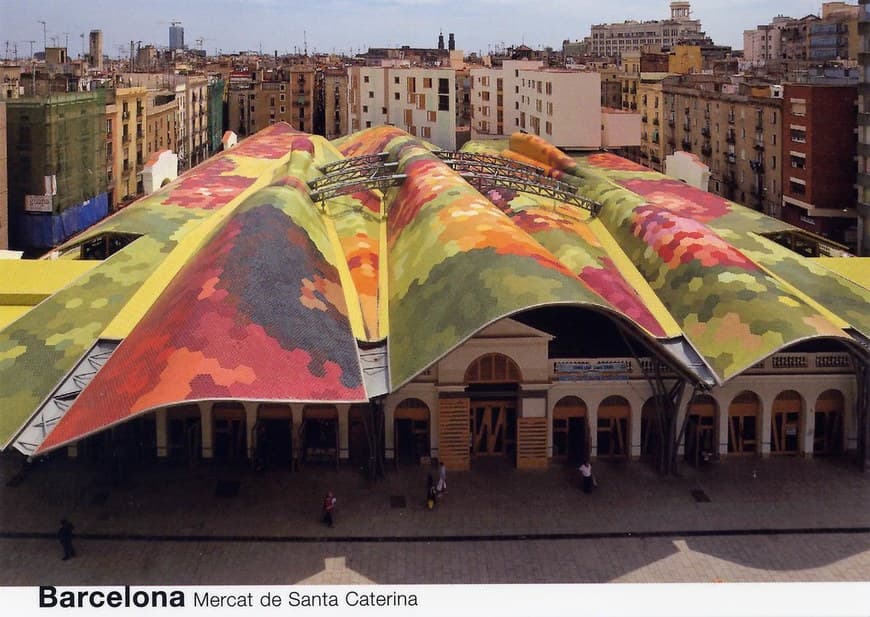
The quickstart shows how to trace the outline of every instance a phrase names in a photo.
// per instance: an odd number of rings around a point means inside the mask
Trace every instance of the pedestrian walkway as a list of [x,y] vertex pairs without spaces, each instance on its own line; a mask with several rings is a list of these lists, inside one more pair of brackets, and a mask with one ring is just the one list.
[[[63,573],[55,531],[62,516],[75,522],[79,556],[72,561],[77,582],[92,582],[125,571],[137,582],[168,580],[196,583],[249,582],[294,583],[328,570],[336,581],[345,569],[374,582],[568,582],[601,582],[615,580],[769,580],[870,580],[870,477],[840,461],[788,459],[736,459],[698,470],[685,466],[680,477],[662,477],[641,463],[594,465],[600,487],[590,496],[579,490],[575,470],[554,466],[542,471],[517,471],[501,458],[475,463],[471,472],[450,472],[449,492],[432,512],[425,507],[427,467],[389,468],[384,479],[369,486],[361,472],[347,468],[307,467],[297,472],[200,465],[194,468],[157,465],[132,472],[122,484],[111,483],[81,462],[59,460],[36,464],[22,478],[14,460],[0,458],[0,560],[5,584],[38,584],[47,570]],[[323,494],[333,489],[338,499],[335,529],[320,523]],[[270,564],[285,564],[286,571],[275,570]]]

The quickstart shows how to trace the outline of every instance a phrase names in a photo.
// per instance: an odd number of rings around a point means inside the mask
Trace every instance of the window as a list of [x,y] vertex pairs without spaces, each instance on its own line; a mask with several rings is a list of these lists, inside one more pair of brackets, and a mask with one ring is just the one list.
[[791,193],[798,195],[806,195],[806,185],[801,181],[791,178],[789,182],[789,186]]
[[796,128],[792,127],[790,130],[790,137],[793,142],[802,143],[806,143],[806,130],[803,128]]
[[430,78],[423,78],[423,88],[432,88],[432,79]]
[[368,107],[367,105],[363,105],[362,108],[362,112],[364,113],[368,113]]
[[425,127],[421,127],[421,137],[426,138],[431,138],[431,128],[427,126],[423,126]]
[[364,83],[369,83],[370,81],[370,77],[367,75],[366,74],[363,78]]
[[400,94],[399,92],[395,92],[394,95],[394,100],[400,100]]
[[372,91],[368,91],[368,98],[373,99],[374,97],[374,92]]
[[394,84],[399,85],[400,83],[400,78],[399,76],[395,76],[394,79]]
[[801,169],[805,169],[806,165],[806,159],[804,155],[799,155],[793,152],[790,157],[791,165],[792,168]]
[[366,121],[365,124],[366,128],[371,128],[371,121]]
[[436,122],[437,120],[437,112],[433,111],[428,111],[427,114],[427,121],[432,122]]

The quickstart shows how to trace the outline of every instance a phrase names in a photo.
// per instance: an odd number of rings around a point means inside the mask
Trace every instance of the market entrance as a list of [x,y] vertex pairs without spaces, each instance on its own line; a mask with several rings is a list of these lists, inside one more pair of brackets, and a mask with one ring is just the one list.
[[831,455],[837,455],[843,453],[844,421],[844,410],[845,406],[843,394],[837,390],[827,390],[820,395],[816,401],[814,415],[814,433],[813,454],[822,456]]
[[553,459],[564,461],[575,467],[587,459],[588,451],[587,406],[583,400],[575,396],[566,396],[558,401],[553,411]]
[[684,441],[685,461],[696,467],[711,460],[717,452],[716,427],[717,406],[715,400],[710,396],[703,393],[694,397],[688,408]]
[[777,454],[798,454],[800,450],[801,415],[803,404],[801,395],[792,389],[780,393],[774,400],[771,419],[771,452]]
[[258,409],[258,418],[255,430],[255,450],[254,459],[256,468],[260,469],[264,468],[291,469],[293,457],[292,411],[289,405],[283,404],[261,404]]
[[516,457],[517,424],[517,399],[519,384],[522,380],[519,368],[513,360],[503,354],[491,353],[480,357],[469,366],[465,373],[466,392],[470,399],[470,415],[469,419],[470,441],[470,451],[473,457],[498,456]]

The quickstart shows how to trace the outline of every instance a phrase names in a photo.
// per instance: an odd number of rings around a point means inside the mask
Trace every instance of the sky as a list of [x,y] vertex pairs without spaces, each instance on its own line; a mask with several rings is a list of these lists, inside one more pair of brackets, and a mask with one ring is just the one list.
[[[167,47],[169,21],[180,21],[185,31],[185,44],[198,48],[197,38],[209,53],[262,49],[264,53],[302,51],[307,42],[308,52],[356,53],[370,47],[436,47],[439,31],[455,33],[458,50],[486,53],[497,48],[523,43],[534,48],[550,46],[560,48],[563,40],[578,40],[589,35],[591,24],[669,18],[669,0],[543,0],[205,0],[148,0],[144,2],[120,2],[113,0],[0,0],[0,53],[11,58],[16,44],[19,57],[28,56],[32,45],[35,52],[43,48],[44,33],[48,46],[66,45],[72,58],[81,54],[91,28],[103,30],[104,54],[114,57],[129,53],[130,41]],[[779,13],[796,18],[821,11],[821,0],[692,0],[692,14],[716,43],[742,49],[742,31],[766,23]]]

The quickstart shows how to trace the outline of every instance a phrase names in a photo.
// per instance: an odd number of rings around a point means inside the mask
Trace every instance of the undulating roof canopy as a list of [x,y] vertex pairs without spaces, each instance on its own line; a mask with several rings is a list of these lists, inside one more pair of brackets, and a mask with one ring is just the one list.
[[[67,268],[69,281],[0,329],[0,444],[42,453],[154,409],[194,401],[359,402],[396,390],[491,322],[536,307],[562,305],[591,308],[613,318],[698,381],[710,385],[725,382],[781,348],[812,338],[832,338],[861,347],[870,335],[867,289],[763,237],[788,225],[604,152],[571,158],[537,137],[517,133],[508,141],[467,143],[463,157],[446,154],[394,127],[371,128],[331,143],[277,123],[203,164],[60,247],[58,266],[81,257],[87,245],[118,246],[91,268]],[[0,304],[14,304],[15,292],[0,287]],[[578,207],[585,199],[599,203],[600,209]]]

